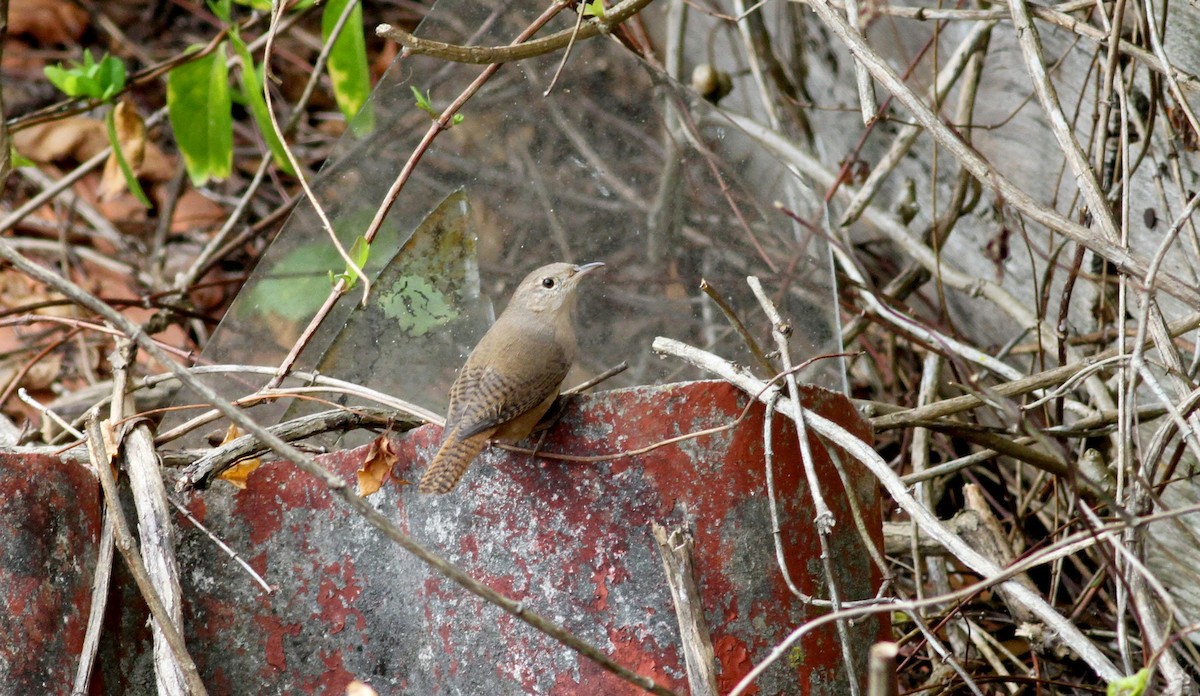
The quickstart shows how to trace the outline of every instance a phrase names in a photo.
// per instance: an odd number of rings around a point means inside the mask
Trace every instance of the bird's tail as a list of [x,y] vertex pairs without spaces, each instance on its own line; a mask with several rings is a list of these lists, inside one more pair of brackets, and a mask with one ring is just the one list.
[[419,492],[443,494],[451,491],[458,483],[471,463],[487,443],[491,430],[463,440],[457,437],[456,433],[452,432],[446,437],[431,463],[419,481]]

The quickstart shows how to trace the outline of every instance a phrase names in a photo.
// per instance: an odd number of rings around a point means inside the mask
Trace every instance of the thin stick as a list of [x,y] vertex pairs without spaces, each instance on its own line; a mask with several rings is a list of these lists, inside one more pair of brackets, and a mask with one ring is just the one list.
[[[813,0],[810,4],[822,21],[870,71],[875,79],[892,93],[937,142],[951,154],[984,185],[993,188],[1009,203],[1033,220],[1078,242],[1110,261],[1122,271],[1137,279],[1146,278],[1146,261],[1114,241],[1092,231],[1035,201],[1029,194],[1000,172],[971,147],[904,83],[892,68],[845,20],[826,0]],[[1192,284],[1172,275],[1165,275],[1159,279],[1161,289],[1193,306],[1200,305],[1200,293]]]
[[[397,424],[396,431],[409,430],[420,425],[419,421],[396,419],[394,413],[377,408],[339,408],[302,416],[269,427],[267,431],[289,442],[305,439],[321,433],[358,427],[369,422],[381,423],[390,421]],[[253,433],[247,433],[208,451],[185,468],[175,484],[175,491],[180,492],[195,488],[206,488],[222,473],[240,461],[269,452],[269,448]]]
[[236,552],[206,527],[185,507],[169,495],[168,500],[175,508],[181,514],[198,529],[206,535],[223,551],[245,570],[248,575],[268,594],[272,594],[276,589],[271,586]]
[[[884,487],[895,502],[966,566],[993,582],[995,578],[1007,577],[1006,571],[994,561],[985,557],[948,530],[928,509],[918,503],[890,467],[873,448],[831,421],[813,412],[807,412],[804,417],[813,430],[865,465]],[[1078,654],[1100,678],[1110,681],[1120,678],[1121,673],[1103,652],[1074,625],[1042,598],[1016,582],[1005,579],[1004,584],[1011,594],[1029,608],[1060,639]],[[715,355],[665,337],[657,337],[653,343],[653,351],[682,359],[699,368],[716,374],[749,394],[762,394],[756,399],[764,402],[772,396],[760,381]],[[771,652],[770,656],[748,673],[731,694],[741,694],[772,663],[784,655],[791,645],[825,616],[797,630]],[[793,420],[799,418],[799,406],[790,399],[780,399],[778,411]]]
[[778,499],[776,493],[774,474],[774,447],[773,438],[775,409],[777,397],[767,401],[765,407],[763,433],[763,440],[765,475],[771,524],[771,529],[777,564],[785,584],[792,593],[806,603],[812,602],[813,598],[801,591],[793,580],[787,567],[783,546],[782,533],[778,512]]
[[[1046,116],[1051,131],[1057,141],[1062,152],[1086,201],[1093,220],[1098,224],[1099,231],[1111,242],[1117,242],[1120,236],[1118,223],[1098,181],[1064,114],[1055,89],[1047,73],[1040,38],[1025,0],[1007,0],[1014,24],[1014,32],[1036,94]],[[1107,128],[1107,123],[1100,123],[1097,128]]]
[[749,332],[743,323],[721,295],[705,278],[700,281],[700,288],[721,310],[731,325],[742,338],[748,348],[760,366],[769,374],[773,374],[777,371],[774,366],[766,356],[760,345]]
[[[182,592],[175,550],[175,530],[167,504],[167,496],[151,432],[145,421],[139,420],[123,431],[118,445],[135,507],[139,532],[138,542],[145,573],[163,607],[166,616],[172,627],[182,635]],[[153,660],[158,691],[165,696],[185,693],[189,690],[177,649],[163,634],[161,616],[153,628]],[[127,407],[132,407],[132,399],[128,394],[129,370],[134,362],[136,349],[128,338],[121,338],[110,360],[113,366],[112,394],[107,429],[122,421]]]
[[553,90],[569,58],[572,49],[576,41],[584,18],[586,2],[579,7],[575,26],[575,28],[565,49],[561,60],[547,87],[543,93],[543,97],[548,97]]
[[693,563],[693,537],[684,527],[673,528],[669,531],[656,522],[650,526],[660,553],[679,626],[691,696],[718,696],[719,690],[716,675],[714,650]]
[[[747,282],[770,321],[777,348],[786,373],[786,386],[793,402],[797,407],[793,419],[795,424],[802,465],[814,509],[814,524],[816,528],[821,552],[820,558],[833,611],[840,609],[841,598],[834,570],[829,538],[836,520],[824,499],[811,448],[808,428],[804,410],[799,408],[800,398],[798,384],[792,366],[787,336],[791,333],[790,325],[784,321],[775,306],[766,294],[758,278],[750,275]],[[842,653],[850,694],[856,696],[860,693],[859,675],[855,673],[855,660],[849,628],[845,621],[840,621],[835,624]],[[847,490],[846,495],[853,495],[853,491]]]
[[20,387],[17,391],[18,398],[22,401],[34,408],[44,416],[49,418],[66,431],[81,439],[84,437],[82,433],[76,429],[58,414],[47,406],[38,401],[28,393],[24,387]]
[[73,689],[72,696],[86,696],[99,643],[107,601],[113,561],[114,539],[114,527],[111,509],[105,508],[101,533],[99,541],[99,551],[92,588],[91,601],[85,637]]
[[[1113,358],[1118,352],[1117,348],[1112,348],[1074,363],[1051,369],[1017,380],[996,385],[989,390],[992,394],[1007,397],[1014,397],[1059,384],[1079,372],[1089,369],[1097,363]],[[922,421],[931,421],[975,408],[986,403],[979,395],[966,395],[942,400],[926,406],[880,416],[871,420],[872,427],[877,431],[903,427]],[[1172,336],[1178,336],[1200,326],[1200,314],[1193,314],[1175,321],[1168,326],[1168,333]]]
[[592,378],[580,384],[563,391],[562,395],[572,395],[581,393],[627,370],[628,366],[627,362],[623,361],[617,365],[608,369]]
[[408,53],[426,55],[449,61],[472,64],[481,64],[514,62],[550,53],[567,45],[575,36],[575,41],[583,41],[599,34],[608,34],[617,26],[636,14],[654,0],[625,0],[607,11],[604,18],[584,24],[576,33],[575,28],[569,28],[536,40],[502,46],[487,47],[481,46],[462,46],[421,38],[388,24],[380,24],[376,30],[376,35],[401,43]]
[[188,653],[182,636],[176,628],[158,595],[148,575],[127,522],[121,509],[119,496],[111,468],[112,453],[107,452],[99,420],[93,415],[87,426],[88,437],[87,442],[92,464],[98,473],[103,490],[107,507],[113,517],[115,543],[148,606],[154,621],[171,650],[189,691],[196,696],[207,694],[196,665]]

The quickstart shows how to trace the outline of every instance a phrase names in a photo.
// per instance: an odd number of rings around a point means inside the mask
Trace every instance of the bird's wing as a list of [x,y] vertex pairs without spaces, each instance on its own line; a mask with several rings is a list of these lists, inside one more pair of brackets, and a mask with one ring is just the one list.
[[511,354],[512,359],[479,364],[469,358],[451,389],[446,431],[455,430],[458,437],[464,439],[489,429],[497,427],[531,410],[557,392],[570,367],[571,359],[555,341],[537,341],[531,346],[527,338],[520,354]]

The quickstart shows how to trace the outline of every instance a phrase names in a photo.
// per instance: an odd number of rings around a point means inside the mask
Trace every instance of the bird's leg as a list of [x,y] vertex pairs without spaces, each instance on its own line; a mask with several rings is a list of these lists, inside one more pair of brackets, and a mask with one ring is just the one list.
[[564,414],[566,409],[566,405],[572,395],[559,395],[533,428],[532,433],[543,433],[553,427],[560,421]]
[[567,402],[571,398],[628,369],[627,363],[621,363],[589,380],[560,394],[556,398],[547,411],[538,422],[531,433],[541,433],[533,450],[533,457],[537,455],[546,438],[547,432],[559,422],[564,414]]
[[566,404],[573,394],[560,394],[534,427],[531,434],[538,434],[538,439],[533,449],[532,456],[536,457],[545,441],[549,431],[560,421],[566,410]]
[[549,431],[549,425],[547,427],[541,430],[536,443],[530,457],[536,459],[545,440]]

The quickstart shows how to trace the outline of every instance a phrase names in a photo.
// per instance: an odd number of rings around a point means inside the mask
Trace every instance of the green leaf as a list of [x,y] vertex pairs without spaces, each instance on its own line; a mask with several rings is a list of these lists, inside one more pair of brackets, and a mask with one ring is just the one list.
[[210,10],[221,20],[226,24],[231,24],[232,5],[230,0],[209,0],[207,4]]
[[93,98],[107,101],[124,89],[126,78],[126,69],[124,63],[118,58],[105,54],[99,63],[95,62],[90,51],[84,51],[82,63],[72,62],[69,67],[64,67],[62,63],[52,66],[45,66],[43,70],[47,79],[66,95],[73,98]]
[[327,65],[337,103],[347,120],[351,119],[360,111],[367,100],[371,87],[366,53],[361,3],[356,0],[328,0],[322,15],[322,37],[327,42],[348,2],[355,2],[347,22],[331,49]]
[[262,82],[247,46],[235,28],[230,26],[230,41],[241,62],[239,77],[242,98],[248,107],[277,166],[289,175],[295,176],[295,171],[287,156],[284,145],[277,135],[271,122],[270,113],[263,94]]
[[344,271],[336,276],[330,273],[331,283],[335,283],[339,280],[345,280],[347,291],[353,288],[361,276],[361,269],[365,268],[369,256],[370,246],[361,234],[355,241],[348,252],[348,255],[354,263],[354,267],[347,263]]
[[436,118],[441,115],[431,106],[430,97],[428,93],[422,93],[420,89],[415,86],[409,86],[414,96],[416,105],[418,108]]
[[119,59],[113,56],[105,55],[97,67],[95,78],[100,88],[101,92],[98,98],[105,100],[109,100],[123,90],[126,82],[126,69],[124,63]]
[[15,148],[10,148],[10,163],[13,168],[17,168],[31,166],[36,166],[36,163],[19,153]]
[[90,88],[85,82],[91,82],[84,76],[78,72],[63,68],[61,64],[52,66],[45,66],[43,70],[45,76],[52,84],[69,97],[77,97],[86,96]]
[[1106,692],[1107,696],[1141,696],[1145,693],[1150,672],[1148,668],[1143,668],[1133,675],[1127,676],[1109,683]]
[[142,205],[148,209],[153,207],[124,154],[117,134],[114,117],[115,109],[107,114],[105,121],[108,138],[122,175],[129,190]]
[[272,4],[271,0],[235,0],[238,4],[249,7],[255,10],[268,12],[272,10]]
[[211,178],[222,179],[228,177],[232,169],[232,128],[230,91],[223,44],[211,54],[172,69],[167,75],[167,94],[168,116],[191,180],[197,186],[202,186]]
[[[428,92],[422,93],[420,89],[415,86],[409,86],[415,98],[416,106],[430,115],[430,117],[436,120],[441,118],[442,113],[433,106],[431,102],[431,98]],[[457,113],[451,117],[451,126],[461,123],[465,118],[463,114]]]
[[605,16],[605,9],[602,0],[592,0],[584,5],[583,17],[594,17],[602,20]]

